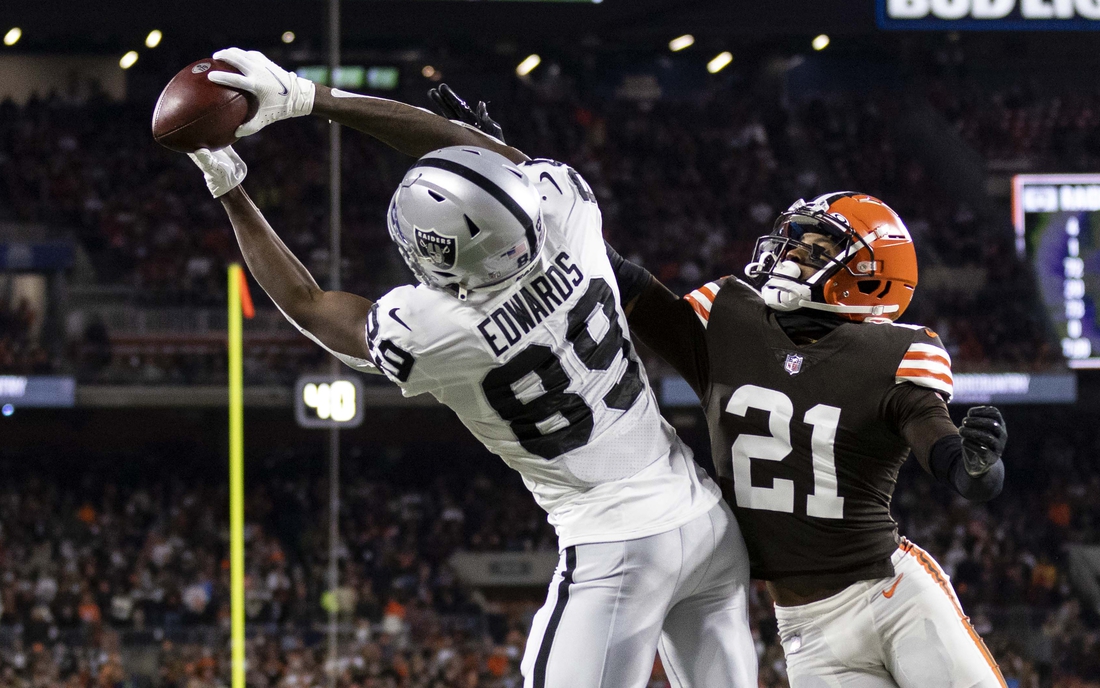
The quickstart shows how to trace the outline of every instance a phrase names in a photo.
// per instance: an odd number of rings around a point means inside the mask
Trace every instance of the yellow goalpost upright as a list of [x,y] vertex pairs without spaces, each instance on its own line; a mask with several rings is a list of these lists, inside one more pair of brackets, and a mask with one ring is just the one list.
[[239,264],[230,264],[228,272],[228,380],[229,404],[229,490],[230,512],[230,556],[232,688],[245,688],[245,617],[244,572],[244,458],[243,435],[243,337],[242,316],[252,318],[254,311],[244,272]]

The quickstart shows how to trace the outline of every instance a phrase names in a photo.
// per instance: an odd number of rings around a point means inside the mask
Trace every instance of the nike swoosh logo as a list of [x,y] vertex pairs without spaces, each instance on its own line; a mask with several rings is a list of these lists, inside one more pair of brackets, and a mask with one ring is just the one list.
[[891,587],[883,591],[883,596],[887,599],[891,599],[894,595],[896,590],[904,575],[905,574],[900,574]]
[[265,69],[272,75],[282,88],[280,95],[288,95],[288,88],[279,77],[278,75],[273,72],[270,68],[265,66]]
[[389,316],[393,319],[399,323],[411,332],[411,328],[399,318],[396,314],[399,308],[394,308],[389,311]]
[[561,189],[554,179],[549,173],[544,171],[540,174],[539,183],[545,180],[550,182],[558,190],[559,194],[563,194],[562,193]]

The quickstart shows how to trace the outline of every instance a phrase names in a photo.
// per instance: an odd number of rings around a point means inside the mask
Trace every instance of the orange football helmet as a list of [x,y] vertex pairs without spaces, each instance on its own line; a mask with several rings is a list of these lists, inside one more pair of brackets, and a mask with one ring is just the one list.
[[[808,202],[800,199],[778,218],[771,233],[758,239],[753,261],[746,267],[746,273],[759,289],[767,304],[777,310],[812,309],[836,313],[852,321],[884,322],[896,320],[910,304],[917,282],[917,260],[912,238],[899,216],[881,200],[868,195],[851,192],[838,192],[820,196]],[[833,239],[836,253],[831,256],[821,245],[802,241],[808,233],[823,234]],[[809,264],[816,272],[803,279],[800,264]],[[801,249],[798,262],[787,257],[794,248]]]

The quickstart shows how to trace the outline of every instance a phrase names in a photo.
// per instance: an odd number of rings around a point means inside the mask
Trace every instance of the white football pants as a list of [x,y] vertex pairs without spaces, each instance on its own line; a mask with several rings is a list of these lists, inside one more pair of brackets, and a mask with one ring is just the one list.
[[728,506],[720,501],[713,509],[680,528],[644,539],[577,545],[564,549],[544,606],[535,614],[521,666],[525,688],[645,688],[651,674],[658,649],[671,683],[678,688],[757,688],[757,657],[749,626],[747,591],[749,580],[748,558],[742,535]]
[[775,610],[791,688],[1004,688],[1005,682],[988,649],[966,618],[947,576],[930,555],[906,540],[893,556],[895,577],[858,582],[824,600],[792,607],[775,606]]

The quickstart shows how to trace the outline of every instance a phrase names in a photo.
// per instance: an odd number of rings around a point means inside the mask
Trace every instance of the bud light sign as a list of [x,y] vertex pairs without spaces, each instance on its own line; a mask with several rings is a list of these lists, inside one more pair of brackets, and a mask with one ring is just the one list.
[[918,30],[1093,30],[1100,29],[1100,0],[877,0],[876,13],[878,26],[885,29]]

